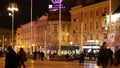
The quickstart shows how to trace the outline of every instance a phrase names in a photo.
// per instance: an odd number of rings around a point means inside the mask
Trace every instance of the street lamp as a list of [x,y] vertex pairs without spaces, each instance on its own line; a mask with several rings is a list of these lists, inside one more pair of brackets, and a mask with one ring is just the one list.
[[17,4],[15,3],[9,3],[9,5],[7,9],[12,12],[11,17],[12,15],[12,41],[11,45],[13,46],[13,42],[14,38],[13,39],[14,35],[14,12],[17,11],[18,11]]

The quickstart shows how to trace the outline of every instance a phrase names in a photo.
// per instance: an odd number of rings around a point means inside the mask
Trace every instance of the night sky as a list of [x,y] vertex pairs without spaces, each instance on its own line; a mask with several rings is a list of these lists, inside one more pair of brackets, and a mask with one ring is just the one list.
[[[15,28],[20,25],[26,23],[30,22],[30,2],[31,4],[30,0],[0,0],[0,27],[11,28],[12,27],[11,22],[12,24],[12,20],[11,16],[8,15],[9,11],[8,12],[7,8],[10,2],[14,2],[18,4],[19,11],[17,12],[15,12],[15,20],[14,25],[15,23]],[[48,5],[52,3],[51,2],[50,0],[33,0],[33,20],[34,20],[42,15],[46,12],[48,12]],[[76,4],[76,0],[63,0],[63,4],[65,5],[67,10],[69,11],[71,7],[75,5]]]

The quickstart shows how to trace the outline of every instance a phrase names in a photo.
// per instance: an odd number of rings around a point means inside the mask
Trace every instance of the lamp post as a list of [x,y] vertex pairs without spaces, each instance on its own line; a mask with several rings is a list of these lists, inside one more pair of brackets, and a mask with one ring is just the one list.
[[12,12],[12,16],[11,14],[12,18],[12,40],[10,41],[12,41],[11,45],[13,46],[14,44],[13,45],[14,35],[14,12],[19,10],[18,9],[18,8],[16,3],[9,3],[9,5],[7,9]]
[[[32,11],[33,13],[32,9],[33,7],[32,8],[33,4],[33,0],[31,0],[31,4],[30,8],[31,8],[30,14],[30,18],[31,24],[30,23],[31,27],[31,42],[30,40],[32,48],[33,46],[32,47],[33,42],[33,39],[32,32],[33,34],[32,29],[33,31],[32,24],[33,26],[32,21]],[[30,56],[31,54],[32,56],[32,52],[33,52],[31,48]]]
[[111,23],[112,25],[111,20],[111,14],[112,16],[111,9],[111,2],[113,1],[109,0],[109,26],[110,38],[110,47],[112,50],[112,40],[111,42],[112,34],[112,28]]
[[61,2],[59,2],[59,36],[58,34],[59,38],[59,46],[58,51],[58,55],[61,55],[61,22],[62,24],[61,19]]

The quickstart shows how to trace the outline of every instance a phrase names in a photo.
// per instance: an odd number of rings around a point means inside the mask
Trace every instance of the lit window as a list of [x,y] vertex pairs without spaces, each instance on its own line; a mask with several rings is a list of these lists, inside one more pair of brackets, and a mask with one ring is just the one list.
[[84,13],[84,18],[88,17],[87,16],[87,13]]
[[107,39],[107,34],[104,34],[104,39]]
[[98,10],[96,10],[96,16],[98,16]]
[[100,39],[99,38],[99,35],[97,33],[96,35],[96,40]]
[[90,40],[93,40],[93,35],[90,35]]
[[107,8],[105,7],[103,11],[105,15],[107,12]]
[[90,23],[90,31],[92,28],[92,23]]
[[90,17],[92,17],[92,11],[90,11]]
[[62,41],[65,41],[65,36],[63,34],[62,38]]
[[65,26],[63,24],[62,28],[62,31],[65,31]]
[[96,22],[96,30],[98,27],[98,22]]
[[84,30],[86,30],[86,26],[87,26],[85,23]]

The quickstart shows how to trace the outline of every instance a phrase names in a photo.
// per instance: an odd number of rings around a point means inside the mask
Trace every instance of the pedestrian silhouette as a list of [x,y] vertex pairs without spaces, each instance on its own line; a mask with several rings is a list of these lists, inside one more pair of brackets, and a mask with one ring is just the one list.
[[85,65],[84,64],[84,55],[85,57],[84,52],[81,52],[79,60],[79,64]]
[[102,45],[98,55],[98,59],[97,64],[98,66],[102,65],[102,68],[107,68],[108,67],[109,57],[110,56],[109,52],[107,48],[107,44],[108,46],[107,42],[103,42],[103,45]]
[[7,48],[7,52],[5,58],[5,68],[17,68],[19,64],[20,58],[19,57],[13,49],[12,46],[10,46]]
[[25,63],[23,62],[27,61],[26,53],[25,52],[23,48],[20,48],[20,52],[19,50],[18,55],[20,57],[19,68],[21,68],[22,64],[23,66],[23,68],[27,68],[25,67]]
[[40,54],[41,57],[42,62],[44,58],[44,52],[41,52],[41,56]]

